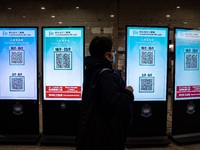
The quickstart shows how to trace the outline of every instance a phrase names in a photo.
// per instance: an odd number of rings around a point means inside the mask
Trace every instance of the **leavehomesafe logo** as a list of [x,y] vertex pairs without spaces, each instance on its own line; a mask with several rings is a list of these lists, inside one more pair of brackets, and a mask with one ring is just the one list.
[[140,36],[146,36],[161,37],[166,37],[167,33],[167,29],[130,29],[129,32],[129,36],[137,36],[135,37]]
[[8,34],[8,32],[4,31],[3,32],[3,36],[7,36]]
[[162,35],[160,33],[153,30],[138,30],[140,31],[133,30],[133,35],[157,35],[155,36],[160,35]]
[[137,30],[133,30],[133,35],[139,35],[139,32]]
[[141,114],[143,117],[150,117],[152,114],[152,110],[150,106],[148,105],[150,104],[146,104],[142,107]]
[[77,29],[78,30],[46,30],[45,33],[45,37],[82,37],[82,31]]
[[13,114],[18,115],[24,114],[23,113],[23,107],[18,101],[13,107]]
[[181,32],[177,34],[177,37],[182,38],[186,38],[195,39],[199,39],[200,37],[200,35],[199,31],[193,32],[191,29],[191,32]]
[[21,36],[26,37],[33,37],[34,35],[34,31],[32,30],[27,31],[29,30],[4,30],[6,31],[1,31],[0,34],[1,36],[8,37],[14,36],[14,37],[18,36],[17,37]]
[[189,114],[191,114],[195,113],[195,106],[193,102],[189,102],[187,106],[186,112]]
[[54,32],[50,31],[49,32],[49,36],[54,36]]
[[74,34],[73,34],[69,31],[49,31],[49,36],[67,36],[76,35]]
[[66,107],[66,103],[65,102],[61,102],[60,108],[63,109],[67,108]]

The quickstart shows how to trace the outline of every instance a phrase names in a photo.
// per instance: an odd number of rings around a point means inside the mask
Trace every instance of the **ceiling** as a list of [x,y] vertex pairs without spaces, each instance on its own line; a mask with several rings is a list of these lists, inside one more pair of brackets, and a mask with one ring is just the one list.
[[[0,22],[5,20],[8,22],[14,20],[16,20],[12,22],[21,21],[33,22],[36,21],[49,21],[53,22],[49,16],[51,15],[55,15],[54,21],[65,20],[65,21],[88,22],[94,22],[93,26],[98,23],[105,22],[110,23],[115,23],[120,33],[125,33],[124,27],[129,24],[140,25],[150,25],[169,26],[171,30],[175,27],[183,27],[199,29],[200,27],[200,0],[135,0],[105,0],[107,1],[99,0],[85,0],[87,1],[79,0],[0,0]],[[113,19],[109,16],[114,13],[115,17]],[[78,11],[74,8],[78,5],[80,9]],[[45,11],[41,10],[41,6],[45,7]],[[22,21],[22,16],[25,18]],[[177,8],[178,5],[181,8]],[[8,8],[12,8],[9,11]],[[166,16],[169,15],[169,17]]]

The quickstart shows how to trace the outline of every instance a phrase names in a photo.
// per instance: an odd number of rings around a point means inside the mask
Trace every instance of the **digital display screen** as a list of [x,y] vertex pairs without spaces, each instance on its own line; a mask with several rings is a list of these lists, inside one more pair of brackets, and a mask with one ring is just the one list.
[[63,27],[53,28],[43,28],[43,96],[44,100],[81,100],[82,92],[83,77],[84,61],[84,27],[71,27],[67,28]]
[[175,28],[175,75],[174,100],[181,100],[196,99],[200,99],[200,71],[199,67],[200,63],[199,64],[200,54],[200,31],[198,30],[181,29]]
[[168,28],[160,27],[145,27],[127,26],[126,31],[126,59],[126,84],[133,86],[134,90],[135,101],[166,101],[167,87],[167,83],[168,49]]
[[0,28],[0,71],[0,100],[18,100],[20,99],[25,100],[37,100],[37,35],[37,28]]

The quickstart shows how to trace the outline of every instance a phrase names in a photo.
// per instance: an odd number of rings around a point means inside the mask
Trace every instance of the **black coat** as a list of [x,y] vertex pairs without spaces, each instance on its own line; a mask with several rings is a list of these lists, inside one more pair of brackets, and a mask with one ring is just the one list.
[[[85,71],[85,76],[83,88],[82,103],[79,127],[77,137],[77,150],[124,150],[127,135],[127,131],[130,121],[130,116],[131,108],[130,106],[133,100],[133,95],[131,91],[126,90],[124,84],[122,80],[118,75],[113,72],[111,63],[107,60],[99,60],[90,56],[85,59],[86,68]],[[104,71],[100,71],[104,68],[108,68]]]

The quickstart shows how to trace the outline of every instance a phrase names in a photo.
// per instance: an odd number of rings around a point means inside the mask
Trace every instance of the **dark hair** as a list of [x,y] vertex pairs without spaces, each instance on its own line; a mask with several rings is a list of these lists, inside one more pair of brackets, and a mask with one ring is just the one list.
[[102,58],[106,52],[111,52],[112,47],[113,43],[111,37],[107,37],[103,36],[101,37],[97,36],[93,38],[90,44],[89,49],[90,55],[95,57]]

